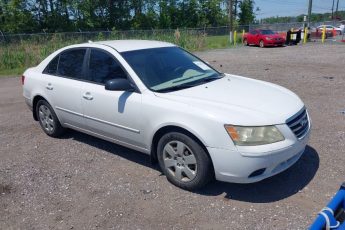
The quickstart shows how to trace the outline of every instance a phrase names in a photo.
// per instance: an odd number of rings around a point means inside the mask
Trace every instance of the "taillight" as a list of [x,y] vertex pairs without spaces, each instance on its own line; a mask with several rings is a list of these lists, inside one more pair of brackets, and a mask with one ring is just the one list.
[[25,80],[25,76],[23,74],[21,78],[22,85],[24,85]]

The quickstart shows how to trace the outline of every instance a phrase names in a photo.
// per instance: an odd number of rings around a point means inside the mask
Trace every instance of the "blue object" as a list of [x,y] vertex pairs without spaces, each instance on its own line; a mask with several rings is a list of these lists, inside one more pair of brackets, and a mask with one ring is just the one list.
[[312,230],[322,230],[324,229],[345,230],[345,222],[341,223],[334,217],[335,212],[340,208],[345,209],[345,182],[344,182],[339,190],[333,198],[325,208],[321,210],[317,218],[314,222],[309,229]]

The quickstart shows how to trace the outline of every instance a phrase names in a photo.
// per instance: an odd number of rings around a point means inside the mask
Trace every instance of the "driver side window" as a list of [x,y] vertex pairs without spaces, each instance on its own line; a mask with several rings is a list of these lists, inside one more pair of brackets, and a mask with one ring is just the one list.
[[125,72],[117,61],[109,54],[105,52],[101,51],[97,49],[91,49],[90,57],[89,62],[88,80],[96,83],[105,84],[106,81],[117,78],[127,78],[127,76]]

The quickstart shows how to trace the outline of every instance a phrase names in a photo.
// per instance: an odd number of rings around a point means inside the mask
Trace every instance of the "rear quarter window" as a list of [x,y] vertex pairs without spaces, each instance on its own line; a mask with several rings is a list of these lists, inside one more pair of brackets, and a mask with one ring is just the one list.
[[60,55],[57,56],[52,60],[51,61],[44,70],[43,73],[46,74],[56,75],[57,73],[57,69]]

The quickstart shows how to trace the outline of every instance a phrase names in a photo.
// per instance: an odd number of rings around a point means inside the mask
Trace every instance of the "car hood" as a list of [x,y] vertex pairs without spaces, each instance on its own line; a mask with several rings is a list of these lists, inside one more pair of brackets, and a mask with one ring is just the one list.
[[190,109],[194,109],[196,112],[217,120],[220,119],[228,124],[252,126],[263,125],[283,124],[289,118],[298,112],[305,106],[297,95],[290,91],[280,86],[270,83],[234,75],[227,75],[221,79],[190,88],[168,93],[155,93],[158,97],[182,103],[187,104]]

